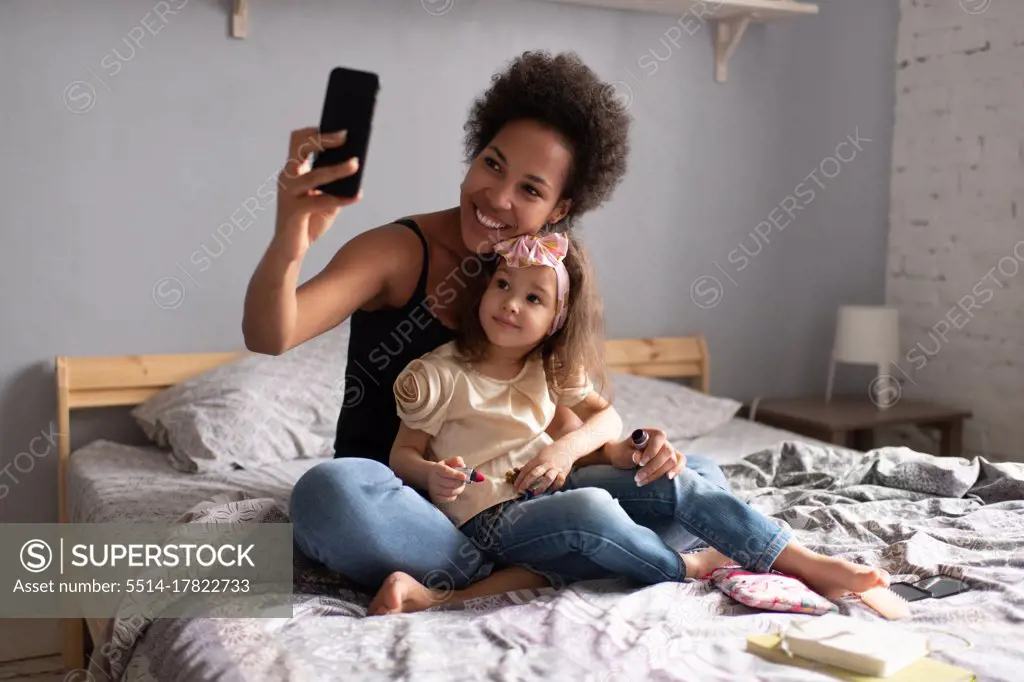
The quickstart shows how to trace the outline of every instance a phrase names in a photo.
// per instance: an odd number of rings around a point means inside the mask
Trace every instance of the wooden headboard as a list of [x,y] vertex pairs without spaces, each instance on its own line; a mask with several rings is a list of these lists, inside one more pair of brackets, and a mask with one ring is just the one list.
[[608,371],[662,378],[686,378],[694,380],[695,388],[705,394],[709,393],[709,362],[706,342],[702,335],[695,336],[607,340],[606,345],[606,361]]
[[[75,409],[114,406],[135,406],[161,390],[214,368],[248,355],[247,350],[238,352],[78,357],[56,356],[56,373],[59,438],[59,517],[61,522],[68,522],[66,476],[70,450],[70,412]],[[709,393],[709,372],[707,348],[703,335],[694,336],[628,339],[614,339],[606,341],[606,358],[608,371],[662,378],[692,378],[697,390]]]
[[77,357],[56,356],[57,413],[59,437],[58,489],[59,493],[59,521],[64,523],[69,521],[67,513],[67,467],[70,454],[70,412],[74,409],[97,407],[138,405],[161,390],[221,365],[244,356],[245,352]]

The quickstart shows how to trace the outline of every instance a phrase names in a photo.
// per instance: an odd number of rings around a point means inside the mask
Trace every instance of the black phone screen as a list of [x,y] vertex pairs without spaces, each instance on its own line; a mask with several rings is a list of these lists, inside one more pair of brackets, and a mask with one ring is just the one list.
[[316,154],[312,165],[314,169],[343,162],[353,157],[358,157],[359,167],[355,174],[317,187],[323,192],[339,197],[352,198],[358,193],[366,163],[373,117],[379,85],[379,78],[375,73],[340,67],[331,70],[319,128],[321,133],[331,133],[346,129],[347,133],[346,141],[342,146],[321,151]]
[[957,579],[944,576],[936,576],[923,579],[915,584],[922,589],[927,591],[932,598],[941,598],[957,594],[969,590],[969,588],[967,584]]
[[910,602],[928,598],[931,596],[929,592],[921,589],[910,583],[890,583],[889,589]]

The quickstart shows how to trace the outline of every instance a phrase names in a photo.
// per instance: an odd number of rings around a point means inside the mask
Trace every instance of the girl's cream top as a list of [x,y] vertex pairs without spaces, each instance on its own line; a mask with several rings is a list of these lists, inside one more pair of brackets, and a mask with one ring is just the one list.
[[435,462],[461,456],[466,464],[484,475],[487,480],[477,483],[467,482],[464,490],[454,502],[437,505],[458,527],[489,507],[517,497],[514,487],[506,481],[506,472],[527,463],[553,440],[545,431],[553,418],[557,404],[572,406],[582,401],[593,389],[589,383],[579,388],[559,389],[549,384],[539,352],[531,355],[518,375],[509,381],[484,376],[462,362],[455,356],[455,342],[449,342],[409,364],[399,375],[394,385],[398,415],[408,427],[430,433],[427,457]]

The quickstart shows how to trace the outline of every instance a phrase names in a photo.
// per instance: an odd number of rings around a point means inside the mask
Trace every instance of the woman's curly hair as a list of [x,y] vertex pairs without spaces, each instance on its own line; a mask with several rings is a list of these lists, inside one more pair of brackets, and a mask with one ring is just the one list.
[[612,85],[603,81],[572,52],[551,56],[547,51],[528,51],[513,61],[507,69],[492,76],[492,86],[475,101],[464,127],[466,161],[471,163],[507,123],[515,120],[532,119],[556,131],[567,141],[573,154],[573,162],[563,196],[572,200],[569,215],[559,223],[559,232],[574,227],[575,219],[602,204],[619,184],[627,168],[630,118],[626,112],[627,104],[616,96]]

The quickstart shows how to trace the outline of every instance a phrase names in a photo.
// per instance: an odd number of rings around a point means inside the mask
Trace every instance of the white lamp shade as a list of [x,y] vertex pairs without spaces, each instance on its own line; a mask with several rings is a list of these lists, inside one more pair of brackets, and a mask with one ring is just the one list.
[[881,306],[867,306],[845,305],[839,307],[834,348],[834,361],[855,364],[869,364],[883,366],[898,359],[899,347],[898,312],[895,308]]

